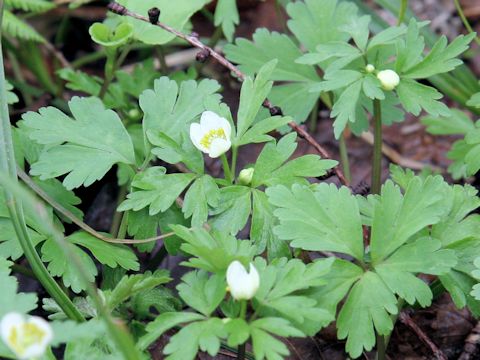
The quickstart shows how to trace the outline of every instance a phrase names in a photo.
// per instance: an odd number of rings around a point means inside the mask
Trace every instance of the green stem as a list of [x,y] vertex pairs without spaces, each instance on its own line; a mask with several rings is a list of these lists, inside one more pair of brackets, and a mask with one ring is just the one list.
[[373,156],[372,177],[371,186],[372,194],[379,194],[381,189],[382,158],[382,123],[381,104],[379,99],[373,100],[374,114],[374,143]]
[[[460,3],[459,0],[454,0],[454,3],[458,13],[465,27],[469,33],[474,33],[474,31],[464,13]],[[480,39],[477,35],[475,38],[476,43],[479,45],[480,45]]]
[[[11,192],[4,188],[6,202],[12,223],[14,227],[19,242],[34,274],[45,289],[63,310],[67,316],[73,320],[80,321],[85,321],[82,315],[65,293],[61,289],[46,268],[36,250],[27,230],[25,219],[21,202]],[[6,100],[5,77],[3,63],[3,53],[1,43],[1,33],[0,35],[0,115],[1,119],[0,124],[0,165],[3,173],[7,175],[16,184],[18,184],[14,151],[12,139],[10,119]],[[3,14],[4,0],[0,0],[0,29],[2,24]]]
[[317,100],[312,111],[310,115],[309,129],[311,133],[314,133],[316,129],[317,125],[318,116],[319,108],[319,101]]
[[114,77],[114,74],[117,62],[117,50],[110,52],[107,49],[107,59],[105,65],[104,73],[105,73],[104,77],[104,81],[98,96],[100,99],[104,99],[105,96],[112,81]]
[[29,277],[33,279],[36,279],[34,273],[28,268],[21,265],[15,264],[14,264],[10,266],[11,270],[15,272]]
[[342,132],[342,133],[339,140],[339,146],[340,156],[342,167],[345,177],[350,184],[351,181],[351,173],[349,159],[348,154],[348,150],[346,144],[345,136],[345,132]]
[[122,217],[118,231],[117,237],[122,238],[122,239],[125,238],[127,232],[128,224],[128,212],[124,212]]
[[[7,51],[7,55],[13,71],[15,78],[18,82],[25,83],[26,83],[25,79],[22,72],[20,65],[16,57],[13,53],[13,51]],[[28,107],[33,103],[33,99],[29,92],[24,88],[22,89],[17,89],[20,91],[26,106],[27,107]]]
[[238,147],[234,146],[233,148],[232,146],[232,154],[231,165],[232,179],[234,180],[236,177],[236,168],[238,153]]
[[[110,233],[114,238],[118,238],[118,236],[119,230],[123,221],[124,216],[124,212],[121,212],[115,211],[114,218],[113,216],[112,224],[110,229]],[[122,202],[123,202],[127,194],[127,186],[123,185],[120,189],[117,198],[117,202],[116,200],[117,207]]]
[[[238,346],[237,357],[238,360],[243,360],[245,359],[246,347],[246,342],[242,344],[241,344]],[[247,308],[247,300],[241,300],[240,305],[240,312],[239,316],[240,318],[245,320],[246,316]]]
[[376,338],[377,352],[376,356],[376,360],[386,360],[386,351],[385,340],[383,336],[379,335],[377,335]]
[[408,5],[408,0],[401,0],[401,4],[398,16],[397,25],[398,26],[399,26],[403,23]]
[[232,183],[233,179],[232,180],[232,175],[228,161],[225,154],[222,154],[221,157],[222,164],[224,172],[225,179],[229,182]]
[[168,67],[166,61],[164,48],[160,45],[156,47],[155,48],[155,52],[159,61],[160,65],[160,69],[163,74],[168,74]]

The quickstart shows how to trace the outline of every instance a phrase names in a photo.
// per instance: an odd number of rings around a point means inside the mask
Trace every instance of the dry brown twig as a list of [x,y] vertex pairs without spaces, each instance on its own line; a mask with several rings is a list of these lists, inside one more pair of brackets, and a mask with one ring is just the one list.
[[458,360],[472,360],[477,358],[476,355],[477,351],[480,347],[480,322],[477,322],[476,326],[472,330],[468,336],[465,341],[464,349]]
[[447,360],[447,357],[445,355],[433,342],[405,311],[401,311],[399,315],[399,320],[405,325],[411,329],[430,349],[434,355],[437,360]]
[[[156,7],[149,10],[148,17],[138,14],[115,2],[108,4],[108,9],[118,15],[131,17],[142,21],[150,23],[163,29],[186,41],[201,51],[197,54],[197,60],[204,60],[209,57],[213,58],[220,64],[229,70],[242,82],[246,77],[235,65],[230,62],[222,55],[218,52],[200,41],[198,35],[194,33],[189,35],[183,33],[175,29],[170,26],[158,21],[160,12]],[[329,152],[320,145],[303,127],[292,121],[288,124],[298,135],[306,140],[322,157],[327,159],[331,158]],[[274,106],[267,98],[262,105],[269,110],[272,116],[278,115],[282,115],[282,111],[278,106]],[[343,185],[350,185],[342,172],[337,165],[333,170],[335,174]]]

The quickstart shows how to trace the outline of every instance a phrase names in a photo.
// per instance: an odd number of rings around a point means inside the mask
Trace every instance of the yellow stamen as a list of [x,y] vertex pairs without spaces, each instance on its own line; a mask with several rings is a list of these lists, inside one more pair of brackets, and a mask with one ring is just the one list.
[[200,141],[200,144],[207,149],[209,149],[213,140],[218,139],[222,139],[227,140],[225,133],[222,127],[218,129],[213,129],[204,135]]
[[11,331],[11,333],[8,339],[10,346],[14,349],[17,354],[22,355],[31,345],[40,343],[45,336],[46,335],[45,331],[40,328],[35,324],[29,323],[21,324],[22,328],[22,335],[20,335],[15,327]]

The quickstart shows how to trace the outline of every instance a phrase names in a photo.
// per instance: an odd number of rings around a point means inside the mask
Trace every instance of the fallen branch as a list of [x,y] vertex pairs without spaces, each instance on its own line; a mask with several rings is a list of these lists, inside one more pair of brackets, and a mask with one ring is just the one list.
[[433,342],[413,320],[405,311],[401,311],[399,315],[399,320],[405,325],[411,329],[430,349],[434,355],[437,360],[447,360],[447,357],[445,355]]
[[[118,15],[131,17],[141,21],[147,22],[153,25],[157,26],[181,39],[186,41],[201,51],[197,54],[197,59],[204,60],[210,56],[223,66],[229,70],[242,82],[247,76],[238,69],[235,65],[228,61],[225,57],[215,50],[204,44],[199,39],[198,34],[194,33],[188,35],[181,32],[168,25],[158,21],[160,12],[156,7],[149,10],[149,16],[144,16],[131,11],[122,5],[112,1],[108,6],[108,9]],[[288,124],[298,135],[306,140],[310,145],[314,147],[323,158],[331,158],[329,152],[320,145],[303,127],[292,121]],[[282,115],[282,111],[278,106],[274,106],[267,98],[262,105],[269,110],[272,116],[278,115]],[[344,185],[349,185],[342,171],[336,166],[333,170],[340,182]]]

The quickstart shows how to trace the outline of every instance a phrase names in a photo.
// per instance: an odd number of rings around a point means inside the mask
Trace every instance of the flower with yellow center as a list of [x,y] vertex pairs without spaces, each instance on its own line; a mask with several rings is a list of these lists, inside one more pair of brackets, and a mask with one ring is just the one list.
[[195,147],[207,154],[212,158],[216,158],[223,154],[231,148],[231,126],[228,120],[211,111],[204,111],[201,116],[200,123],[192,123],[190,127],[190,138]]
[[18,359],[31,359],[40,357],[45,353],[46,349],[53,338],[53,332],[48,322],[41,318],[36,316],[28,316],[26,317],[21,314],[14,312],[10,312],[3,317],[0,323],[0,333],[4,343],[8,346]]

